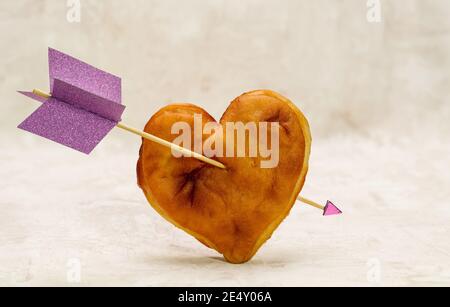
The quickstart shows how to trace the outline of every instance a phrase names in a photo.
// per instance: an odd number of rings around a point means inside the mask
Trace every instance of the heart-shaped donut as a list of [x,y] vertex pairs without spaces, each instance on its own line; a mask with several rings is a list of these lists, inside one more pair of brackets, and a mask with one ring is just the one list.
[[[233,101],[223,115],[219,123],[222,127],[228,122],[256,123],[279,122],[279,154],[277,166],[272,168],[261,168],[261,162],[267,159],[258,152],[257,157],[213,157],[225,165],[226,169],[218,168],[189,157],[175,158],[170,149],[144,139],[141,148],[137,168],[138,183],[149,202],[157,212],[176,226],[192,235],[205,245],[218,251],[231,263],[242,263],[250,260],[288,214],[303,186],[307,172],[311,141],[309,126],[307,120],[298,108],[286,98],[272,91],[258,90],[241,95]],[[171,142],[178,136],[172,133],[172,126],[178,122],[185,122],[194,128],[194,115],[202,115],[203,125],[209,122],[215,122],[214,118],[201,108],[191,104],[175,104],[164,107],[149,119],[144,131]],[[212,135],[203,134],[203,142]],[[248,146],[249,136],[245,138]],[[223,141],[226,147],[224,136]]]

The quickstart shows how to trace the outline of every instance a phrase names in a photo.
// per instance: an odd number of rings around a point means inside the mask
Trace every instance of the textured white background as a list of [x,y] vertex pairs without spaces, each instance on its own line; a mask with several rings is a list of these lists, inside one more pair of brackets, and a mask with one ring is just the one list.
[[[81,23],[66,22],[66,1],[2,0],[0,4],[0,129],[0,285],[67,285],[68,259],[77,258],[81,261],[81,285],[265,285],[450,285],[450,77],[450,2],[446,0],[382,1],[382,23],[367,23],[365,0],[277,0],[218,0],[162,1],[134,0],[82,1]],[[302,195],[319,200],[333,199],[345,212],[343,216],[324,218],[314,209],[298,204],[275,234],[250,263],[238,266],[224,263],[219,256],[160,218],[146,202],[136,183],[135,169],[140,139],[116,130],[88,157],[16,129],[17,124],[39,105],[16,94],[15,89],[47,88],[47,46],[54,47],[121,76],[123,80],[123,99],[127,107],[124,121],[141,128],[152,114],[167,103],[185,101],[203,106],[218,118],[232,99],[245,91],[267,87],[280,92],[295,102],[309,118],[314,138],[310,172]],[[368,278],[373,261],[381,266],[379,284]]]

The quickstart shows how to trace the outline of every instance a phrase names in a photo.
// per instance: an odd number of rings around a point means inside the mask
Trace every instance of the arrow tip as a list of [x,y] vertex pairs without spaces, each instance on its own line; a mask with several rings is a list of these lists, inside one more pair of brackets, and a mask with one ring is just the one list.
[[337,215],[342,214],[342,211],[334,205],[331,201],[327,201],[327,203],[324,209],[324,213],[323,214],[324,216]]

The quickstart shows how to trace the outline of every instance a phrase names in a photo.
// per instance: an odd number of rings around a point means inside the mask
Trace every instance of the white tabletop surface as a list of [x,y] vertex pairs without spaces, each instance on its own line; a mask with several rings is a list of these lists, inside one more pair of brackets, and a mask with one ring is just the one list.
[[[428,143],[428,150],[412,155],[407,153],[415,144],[398,144],[355,137],[336,138],[314,143],[309,176],[302,194],[319,201],[332,200],[345,212],[340,216],[322,217],[319,210],[297,203],[288,217],[251,262],[240,265],[227,264],[214,250],[210,250],[185,233],[166,222],[148,205],[136,183],[135,167],[139,140],[123,148],[108,140],[89,157],[30,135],[20,135],[25,144],[9,146],[9,151],[0,153],[1,161],[9,161],[1,167],[0,238],[0,285],[29,285],[210,286],[276,286],[351,285],[366,286],[389,285],[450,285],[450,236],[449,177],[434,176],[443,166],[429,158],[429,153],[441,154],[438,144]],[[109,137],[113,139],[122,132],[115,132]]]

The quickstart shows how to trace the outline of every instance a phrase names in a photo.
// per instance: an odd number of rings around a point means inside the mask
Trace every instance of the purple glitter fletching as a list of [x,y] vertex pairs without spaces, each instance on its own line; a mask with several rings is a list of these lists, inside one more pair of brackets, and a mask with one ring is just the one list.
[[121,79],[56,50],[49,48],[49,69],[52,97],[47,99],[29,92],[18,92],[44,104],[20,124],[19,128],[49,139],[87,154],[91,152],[95,147],[118,123],[125,108],[121,103]]
[[58,79],[86,91],[101,97],[120,104],[121,102],[121,79],[118,77],[94,67],[86,63],[61,52],[51,48],[48,49],[49,66],[50,87],[52,94],[54,89],[54,80]]
[[20,91],[17,92],[19,93],[30,98],[38,101],[42,103],[44,103],[49,99],[37,95],[32,92]]
[[58,79],[54,79],[54,82],[52,96],[53,97],[61,101],[66,102],[90,112],[94,113],[104,118],[112,120],[117,123],[121,120],[121,116],[124,111],[125,106],[81,89]]
[[62,102],[54,98],[50,98],[24,121],[18,127],[25,130],[72,148],[84,153],[89,154],[104,137],[116,126],[116,122],[99,116],[67,103]]

